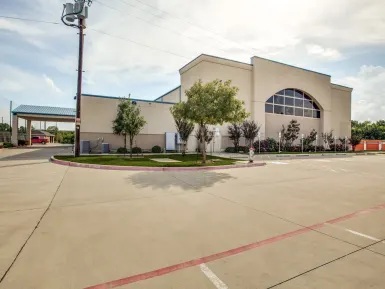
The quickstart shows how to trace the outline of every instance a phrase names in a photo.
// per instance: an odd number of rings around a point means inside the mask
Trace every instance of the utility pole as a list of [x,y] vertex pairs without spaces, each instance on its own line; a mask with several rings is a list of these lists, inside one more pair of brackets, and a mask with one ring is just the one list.
[[79,19],[79,46],[78,67],[78,73],[77,88],[76,109],[75,131],[75,157],[79,157],[80,155],[80,129],[81,109],[81,103],[82,83],[82,79],[83,57],[83,47],[84,43],[83,24],[83,19]]
[[[75,3],[65,3],[61,19],[64,24],[71,27],[79,29],[79,44],[78,67],[77,91],[76,100],[76,106],[75,129],[75,148],[74,152],[76,158],[80,156],[80,136],[81,114],[81,104],[82,84],[83,62],[84,38],[85,20],[88,16],[88,7],[92,4],[92,0],[74,0]],[[67,22],[74,22],[76,18],[78,21],[78,25],[69,23]],[[87,1],[87,7],[85,4]]]
[[12,101],[10,101],[10,121],[9,125],[10,129],[10,133],[12,133]]

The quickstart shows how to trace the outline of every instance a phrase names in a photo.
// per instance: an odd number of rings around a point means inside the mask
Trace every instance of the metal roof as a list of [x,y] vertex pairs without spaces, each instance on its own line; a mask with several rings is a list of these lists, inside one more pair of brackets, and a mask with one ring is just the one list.
[[76,111],[74,108],[52,107],[48,106],[20,105],[11,112],[14,114],[23,114],[44,115],[64,116],[68,117],[75,117]]
[[49,131],[39,130],[32,130],[31,133],[31,135],[38,135],[51,136],[55,136],[55,135],[48,132]]

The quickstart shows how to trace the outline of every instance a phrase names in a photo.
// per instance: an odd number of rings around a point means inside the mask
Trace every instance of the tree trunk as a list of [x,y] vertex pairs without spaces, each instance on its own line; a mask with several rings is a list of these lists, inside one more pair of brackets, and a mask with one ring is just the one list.
[[127,136],[128,135],[124,134],[124,150],[125,148],[124,152],[124,156],[125,156],[127,149]]
[[130,143],[130,158],[132,158],[132,151],[133,137],[132,139],[130,135],[130,141],[129,139]]
[[206,151],[205,146],[205,142],[204,139],[201,143],[202,157],[202,163],[205,164],[206,162]]

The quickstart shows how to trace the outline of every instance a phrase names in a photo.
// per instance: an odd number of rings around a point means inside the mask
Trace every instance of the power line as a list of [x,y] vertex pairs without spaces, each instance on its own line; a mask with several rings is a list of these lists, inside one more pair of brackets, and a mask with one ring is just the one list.
[[[149,13],[149,11],[144,9],[142,9],[123,0],[118,0],[121,2],[136,9],[144,12],[147,13],[151,14],[151,15],[164,20],[169,20],[159,15],[153,13]],[[171,15],[172,17],[181,19],[181,18],[174,16],[167,12],[159,9],[154,6],[149,5],[145,3],[138,1],[139,2],[148,6],[156,9],[162,12],[163,13]],[[214,40],[218,42],[220,42],[218,39],[208,36],[207,37]],[[204,30],[206,29],[201,28],[197,26],[199,29]],[[189,25],[193,25],[195,26],[197,25],[191,24]],[[213,33],[212,31],[211,33]]]
[[58,25],[61,23],[51,21],[47,21],[32,19],[23,18],[19,17],[14,17],[10,16],[0,15],[0,18],[10,19],[17,20],[33,22],[44,23],[49,24],[53,24]]
[[[150,49],[159,51],[182,58],[189,60],[193,57],[188,57],[169,51],[150,46],[150,45],[145,44],[129,39],[118,36],[113,35],[106,32],[91,28],[88,28],[88,29],[98,33],[102,34],[118,39],[136,44]],[[27,19],[18,17],[14,17],[2,16],[0,14],[0,18],[6,18],[18,20],[27,21],[38,22],[50,24],[59,24],[61,23],[47,21],[43,21],[31,19]]]
[[[199,39],[195,38],[193,38],[182,33],[181,32],[158,25],[151,22],[126,12],[120,10],[116,8],[106,4],[105,3],[100,1],[101,0],[97,0],[97,2],[95,0],[95,3],[97,3],[110,9],[114,10],[122,14],[127,15],[146,23],[157,27],[162,29],[167,30],[173,33],[184,37],[190,39],[190,40],[195,42],[200,41]],[[220,50],[226,53],[228,52],[218,47],[209,44],[201,43],[204,45],[209,46],[216,49]]]
[[113,35],[103,31],[98,30],[91,28],[87,28],[95,32],[102,34],[118,39],[136,44],[150,49],[159,51],[172,55],[189,60],[193,59],[190,57],[185,56],[169,51],[157,48],[154,47],[149,45],[134,41],[134,40],[129,39],[118,36]]
[[[239,47],[243,50],[249,53],[251,52],[245,49],[235,41],[224,36],[216,32],[203,27],[183,18],[180,17],[172,14],[153,5],[147,3],[141,0],[133,0],[135,1],[152,8],[157,10],[179,20],[187,23],[198,28],[198,29],[209,32],[210,33],[216,35],[229,42],[233,43]],[[221,41],[215,38],[210,37],[208,38],[213,39],[219,42],[221,42]],[[250,46],[251,51],[257,51],[257,50],[251,47]],[[118,0],[123,2],[125,2],[122,0]]]

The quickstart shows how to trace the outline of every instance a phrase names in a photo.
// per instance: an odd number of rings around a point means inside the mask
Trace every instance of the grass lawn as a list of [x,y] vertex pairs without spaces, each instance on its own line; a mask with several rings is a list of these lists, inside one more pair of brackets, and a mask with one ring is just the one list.
[[[72,156],[55,156],[56,159],[66,161],[81,163],[104,165],[123,166],[136,166],[159,167],[185,167],[208,166],[218,166],[229,165],[233,164],[237,161],[233,159],[211,156],[207,155],[207,159],[208,163],[204,164],[201,163],[201,155],[189,154],[184,156],[175,154],[171,155],[163,154],[156,154],[152,155],[148,155],[140,156],[133,155],[133,159],[130,159],[129,155],[125,156],[112,155],[94,156],[83,156],[76,158]],[[181,162],[169,163],[165,163],[152,161],[153,158],[167,158],[180,161]]]

